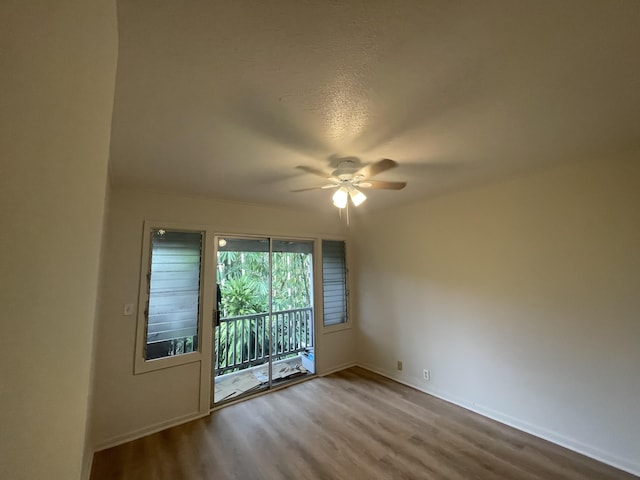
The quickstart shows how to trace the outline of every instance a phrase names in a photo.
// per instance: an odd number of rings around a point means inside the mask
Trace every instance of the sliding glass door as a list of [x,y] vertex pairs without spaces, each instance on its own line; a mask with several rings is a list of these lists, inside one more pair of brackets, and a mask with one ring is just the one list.
[[215,404],[265,389],[314,372],[313,353],[314,327],[313,316],[313,241],[229,236],[219,236],[217,240],[217,306],[214,321],[214,351],[213,367],[214,385],[213,400]]
[[313,298],[313,241],[272,240],[272,287],[271,291],[272,317],[272,384],[278,384],[305,373],[314,373],[313,350],[314,331]]
[[246,375],[245,370],[268,364],[270,355],[270,324],[269,320],[270,284],[270,243],[268,238],[247,238],[225,237],[217,239],[217,305],[214,322],[214,402],[234,398],[242,394],[268,387],[262,380],[254,375]]

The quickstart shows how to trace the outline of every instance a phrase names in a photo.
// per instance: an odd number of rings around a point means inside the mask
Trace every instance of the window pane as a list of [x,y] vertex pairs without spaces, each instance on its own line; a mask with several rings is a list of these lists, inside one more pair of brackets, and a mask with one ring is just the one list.
[[198,337],[202,233],[198,232],[181,232],[158,229],[151,232],[151,251],[149,285],[149,298],[147,320],[145,358],[147,360],[187,353],[198,350]]
[[322,240],[323,287],[324,313],[324,325],[327,326],[345,323],[347,322],[347,299],[346,276],[345,242],[341,241],[334,241]]

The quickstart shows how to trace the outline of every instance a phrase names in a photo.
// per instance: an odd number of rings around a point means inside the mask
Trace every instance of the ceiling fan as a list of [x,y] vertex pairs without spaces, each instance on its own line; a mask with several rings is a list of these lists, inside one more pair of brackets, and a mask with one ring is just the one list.
[[323,189],[337,189],[332,198],[335,206],[341,209],[346,208],[349,197],[355,207],[361,204],[368,198],[360,189],[381,189],[400,190],[406,186],[406,182],[398,182],[369,180],[373,177],[383,172],[398,166],[397,162],[390,159],[384,159],[362,167],[352,160],[345,159],[338,164],[336,170],[329,174],[315,168],[306,166],[298,166],[297,168],[306,172],[325,178],[329,183],[315,187],[293,190],[295,192]]

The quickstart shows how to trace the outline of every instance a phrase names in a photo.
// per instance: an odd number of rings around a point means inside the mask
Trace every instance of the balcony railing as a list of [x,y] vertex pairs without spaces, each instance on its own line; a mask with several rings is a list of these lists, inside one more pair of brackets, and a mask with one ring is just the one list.
[[219,325],[215,329],[215,374],[219,375],[266,363],[270,355],[275,360],[300,352],[306,351],[313,346],[313,310],[310,306],[306,308],[272,312],[271,344],[269,341],[270,329],[268,313],[254,314],[220,319]]

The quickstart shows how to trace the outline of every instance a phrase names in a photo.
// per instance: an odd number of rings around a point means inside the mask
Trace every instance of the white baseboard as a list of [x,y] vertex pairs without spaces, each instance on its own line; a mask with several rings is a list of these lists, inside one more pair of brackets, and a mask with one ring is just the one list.
[[94,447],[94,453],[109,448],[138,439],[157,432],[209,415],[209,409],[205,413],[197,412],[178,417],[162,422],[137,430],[113,437],[109,439],[99,442]]
[[318,374],[318,375],[323,377],[339,371],[359,365],[355,362],[350,362],[337,366],[333,367],[330,369]]
[[437,390],[426,388],[418,382],[405,379],[392,372],[379,369],[374,366],[361,363],[355,365],[410,387],[428,394],[514,428],[599,461],[611,466],[640,477],[640,463],[630,459],[623,458],[547,429],[513,417],[487,407],[475,404]]

